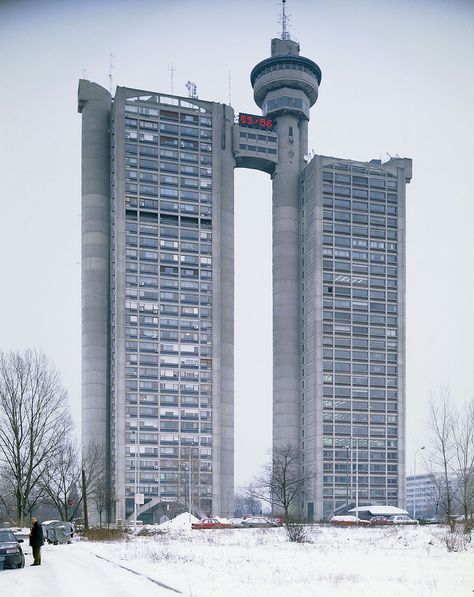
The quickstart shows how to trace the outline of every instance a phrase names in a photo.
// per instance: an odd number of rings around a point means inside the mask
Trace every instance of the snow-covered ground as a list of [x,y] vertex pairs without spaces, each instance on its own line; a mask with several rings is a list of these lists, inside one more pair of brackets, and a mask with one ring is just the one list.
[[[188,597],[360,597],[460,597],[474,594],[474,544],[467,551],[449,554],[442,540],[445,529],[437,526],[415,527],[338,528],[316,525],[309,530],[310,543],[298,544],[289,543],[283,529],[245,529],[189,530],[186,520],[182,519],[151,536],[136,536],[122,542],[98,543],[79,541],[70,545],[46,546],[43,550],[43,566],[35,568],[0,572],[0,597],[74,597],[78,596],[117,597],[135,595],[140,597],[174,595],[172,588]],[[153,583],[150,579],[166,585],[168,589]],[[27,565],[31,562],[31,555],[27,555]]]

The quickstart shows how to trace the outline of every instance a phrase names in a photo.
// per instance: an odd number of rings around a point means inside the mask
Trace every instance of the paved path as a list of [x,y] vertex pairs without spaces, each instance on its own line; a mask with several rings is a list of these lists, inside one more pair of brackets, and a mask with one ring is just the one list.
[[132,573],[85,550],[83,545],[48,545],[42,548],[42,565],[38,567],[31,567],[32,559],[31,548],[23,547],[26,554],[26,565],[24,569],[0,571],[0,597],[129,597],[133,596],[146,597],[174,597],[177,593],[162,587],[144,577]]

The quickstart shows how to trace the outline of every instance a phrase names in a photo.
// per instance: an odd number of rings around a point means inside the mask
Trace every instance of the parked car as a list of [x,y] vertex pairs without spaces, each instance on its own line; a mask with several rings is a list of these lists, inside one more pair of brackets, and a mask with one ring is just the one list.
[[11,529],[0,529],[0,569],[24,568],[25,564],[25,558],[21,547],[19,544],[23,542],[23,539],[17,539]]
[[236,518],[232,518],[228,519],[228,524],[232,527],[234,528],[243,527],[243,518],[238,517]]
[[285,523],[283,518],[279,517],[268,517],[268,520],[271,522],[275,523],[276,526],[283,526]]
[[356,516],[350,515],[338,515],[332,517],[329,522],[332,524],[339,526],[351,526],[353,525],[366,526],[371,524],[369,520],[359,518],[359,520]]
[[389,520],[388,517],[384,516],[375,516],[370,519],[370,524],[373,525],[387,525]]
[[419,524],[418,520],[413,519],[406,515],[394,515],[389,518],[388,521],[389,524],[410,525],[417,525]]
[[200,520],[200,521],[196,523],[192,523],[192,529],[209,529],[226,528],[230,528],[230,524],[220,522],[217,518],[205,518]]
[[264,528],[281,526],[276,523],[264,517],[254,516],[255,517],[250,517],[243,520],[243,526],[247,527],[256,528]]

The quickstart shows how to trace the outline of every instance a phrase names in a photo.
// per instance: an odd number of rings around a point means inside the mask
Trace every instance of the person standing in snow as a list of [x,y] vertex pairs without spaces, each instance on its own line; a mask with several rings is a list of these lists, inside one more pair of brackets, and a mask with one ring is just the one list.
[[32,523],[29,540],[29,544],[32,548],[34,560],[32,566],[36,566],[41,565],[41,548],[44,544],[43,530],[42,526],[38,521],[36,517],[32,517],[31,521]]

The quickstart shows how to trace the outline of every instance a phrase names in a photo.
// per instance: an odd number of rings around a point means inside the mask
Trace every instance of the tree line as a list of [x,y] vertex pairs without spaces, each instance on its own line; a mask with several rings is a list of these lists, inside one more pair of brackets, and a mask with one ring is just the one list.
[[85,495],[95,506],[101,518],[108,501],[105,479],[105,455],[101,446],[92,444],[84,449],[82,456],[73,435],[73,427],[68,405],[67,394],[58,371],[41,351],[27,350],[23,352],[0,352],[0,502],[9,520],[23,527],[28,516],[41,505],[53,506],[62,520],[72,520],[81,510]]

